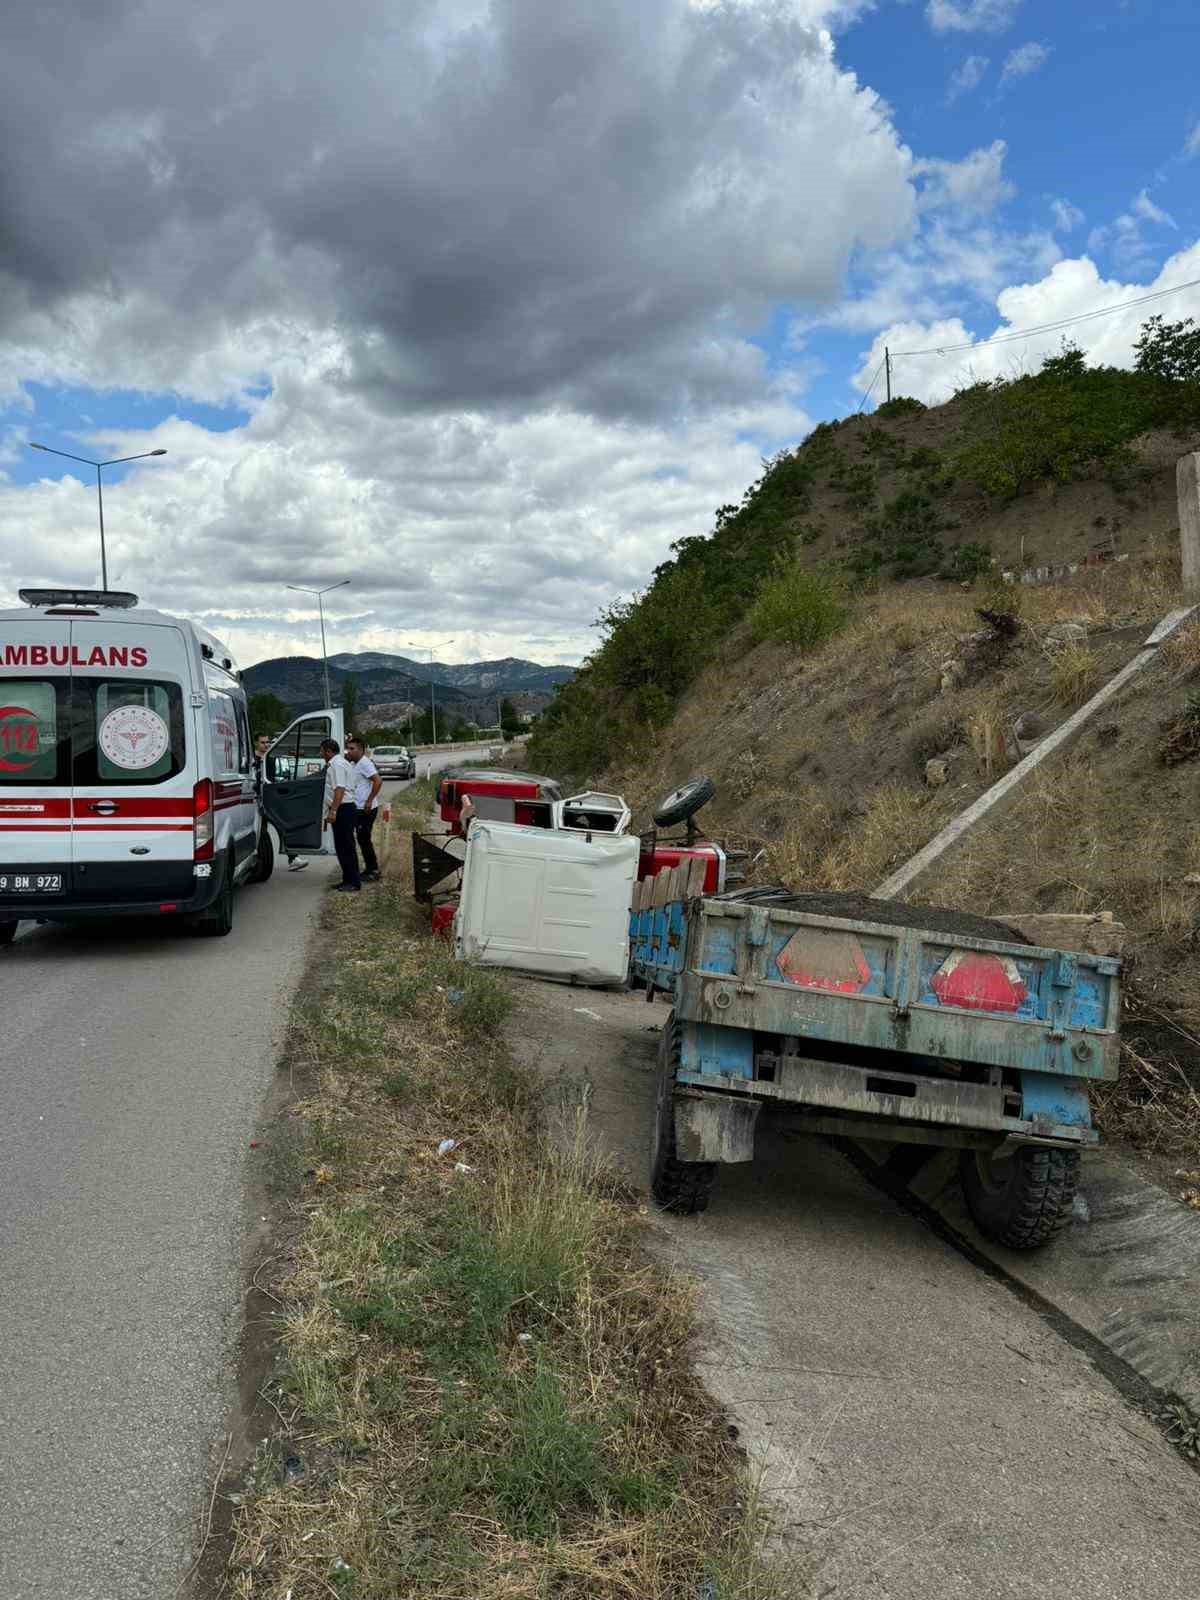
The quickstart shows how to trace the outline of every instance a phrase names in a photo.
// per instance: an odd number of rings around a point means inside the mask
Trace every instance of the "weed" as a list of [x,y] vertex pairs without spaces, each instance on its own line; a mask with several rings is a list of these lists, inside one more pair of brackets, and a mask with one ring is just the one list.
[[392,1071],[381,1080],[380,1087],[381,1091],[390,1099],[397,1101],[402,1101],[408,1098],[412,1091],[412,1085],[409,1076],[401,1071]]
[[1099,676],[1099,666],[1094,652],[1084,641],[1072,641],[1063,645],[1052,654],[1050,669],[1051,692],[1056,703],[1068,707],[1073,707],[1083,703],[1096,686]]
[[1159,745],[1160,760],[1166,765],[1176,765],[1200,755],[1200,693],[1189,696],[1182,714],[1167,728]]

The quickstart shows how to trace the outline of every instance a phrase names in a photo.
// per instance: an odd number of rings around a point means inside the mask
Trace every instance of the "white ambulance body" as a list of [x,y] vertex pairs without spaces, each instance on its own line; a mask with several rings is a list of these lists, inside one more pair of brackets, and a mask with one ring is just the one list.
[[341,738],[341,713],[322,712],[297,719],[277,740],[267,764],[279,781],[258,784],[241,677],[226,645],[198,625],[138,606],[136,596],[100,590],[21,590],[27,609],[0,612],[0,946],[11,943],[21,918],[56,921],[129,915],[187,917],[199,931],[222,935],[232,928],[234,886],[270,876],[274,853],[263,815],[274,823],[289,852],[323,852],[320,738]]

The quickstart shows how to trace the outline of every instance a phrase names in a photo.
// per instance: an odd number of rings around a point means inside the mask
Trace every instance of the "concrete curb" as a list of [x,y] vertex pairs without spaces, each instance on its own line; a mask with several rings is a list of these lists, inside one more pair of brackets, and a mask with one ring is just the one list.
[[935,1151],[906,1182],[886,1165],[892,1152],[912,1147],[853,1142],[867,1172],[874,1167],[884,1185],[932,1213],[956,1239],[1088,1333],[1153,1388],[1180,1398],[1200,1413],[1200,1216],[1141,1178],[1111,1150],[1085,1152],[1073,1224],[1054,1242],[1041,1251],[1014,1252],[994,1244],[977,1231],[967,1212],[958,1179],[956,1151]]

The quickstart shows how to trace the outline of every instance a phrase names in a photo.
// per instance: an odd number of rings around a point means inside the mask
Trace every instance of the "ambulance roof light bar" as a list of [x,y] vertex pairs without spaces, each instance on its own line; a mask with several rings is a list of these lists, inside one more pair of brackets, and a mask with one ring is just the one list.
[[131,592],[88,589],[58,589],[24,588],[18,591],[22,602],[32,607],[43,607],[63,605],[129,609],[138,605],[138,596]]

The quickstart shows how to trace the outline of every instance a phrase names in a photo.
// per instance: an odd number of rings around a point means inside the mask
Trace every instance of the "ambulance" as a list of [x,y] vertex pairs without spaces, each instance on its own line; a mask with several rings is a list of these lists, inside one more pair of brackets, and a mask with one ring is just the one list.
[[321,854],[330,848],[322,823],[324,776],[319,743],[330,736],[342,744],[342,712],[329,709],[299,717],[275,740],[259,777],[253,756],[244,687],[228,647],[198,624],[139,606],[137,596],[126,592],[76,589],[22,589],[25,609],[0,612],[0,947],[12,944],[21,919],[61,922],[135,915],[186,921],[199,933],[221,937],[232,930],[235,888],[269,878],[275,860],[268,819],[291,854]]

